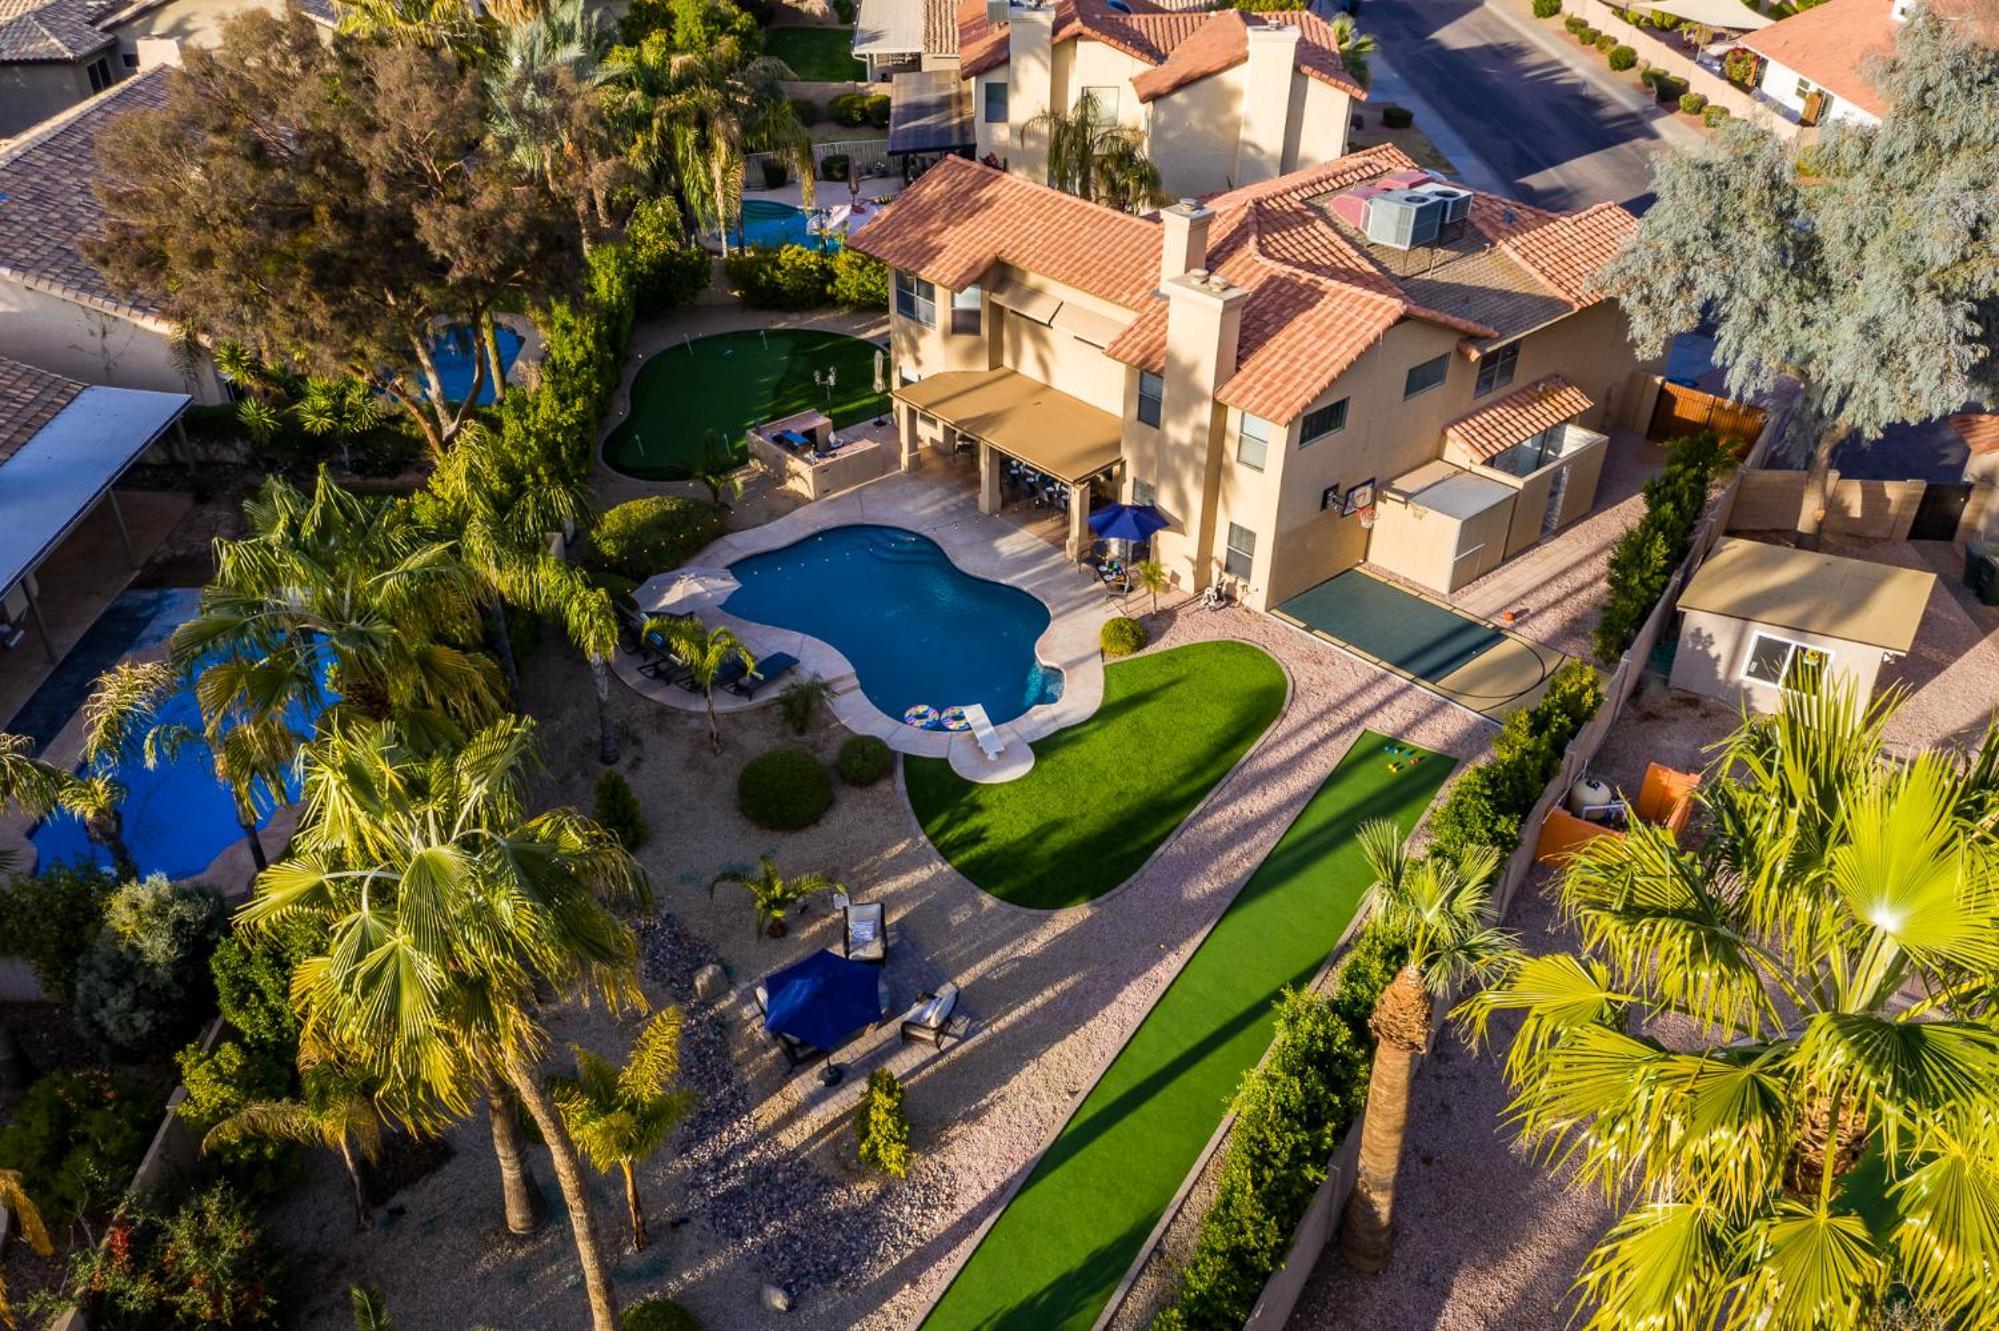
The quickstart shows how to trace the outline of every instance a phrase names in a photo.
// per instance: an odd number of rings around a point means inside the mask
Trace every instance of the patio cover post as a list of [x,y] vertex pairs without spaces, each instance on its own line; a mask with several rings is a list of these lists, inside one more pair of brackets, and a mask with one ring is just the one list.
[[40,606],[32,572],[22,578],[21,586],[34,619],[43,644],[45,653],[52,664],[57,663],[59,658],[55,651],[50,633]]
[[991,515],[997,514],[1001,510],[1000,469],[997,452],[983,439],[977,443],[980,475],[979,509],[982,514]]
[[107,488],[106,499],[115,521],[128,562],[136,569],[140,564],[114,490]]
[[1086,479],[1071,487],[1068,510],[1069,516],[1066,552],[1072,560],[1081,561],[1091,547],[1093,534],[1087,525],[1091,498],[1091,482]]

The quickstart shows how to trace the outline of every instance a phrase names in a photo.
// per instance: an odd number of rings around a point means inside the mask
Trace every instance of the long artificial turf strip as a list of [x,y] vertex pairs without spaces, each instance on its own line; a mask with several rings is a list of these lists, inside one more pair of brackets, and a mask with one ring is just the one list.
[[1107,665],[1103,703],[1091,719],[1034,742],[1035,766],[1020,779],[1000,784],[977,784],[957,775],[943,759],[905,758],[905,779],[912,806],[927,836],[950,863],[983,890],[1022,907],[1055,908],[1087,903],[1130,877],[1273,722],[1284,704],[1284,673],[1266,653],[1246,643],[1222,641],[1184,646]]
[[765,54],[785,61],[799,81],[818,82],[852,82],[866,78],[866,67],[852,55],[853,29],[849,27],[775,27],[763,32]]
[[[873,390],[877,346],[863,339],[824,331],[771,329],[715,334],[665,348],[651,357],[636,373],[631,394],[632,411],[605,442],[606,461],[618,470],[643,479],[684,479],[702,460],[709,430],[721,436],[735,462],[747,460],[746,429],[808,409],[825,410],[837,428],[887,413],[887,395]],[[837,377],[831,396],[814,381],[817,373],[831,368]]]
[[1356,912],[1372,879],[1353,835],[1368,818],[1388,817],[1406,832],[1414,826],[1454,765],[1449,757],[1411,749],[1419,763],[1385,751],[1386,737],[1365,731],[1314,794],[1087,1096],[922,1325],[930,1331],[1086,1329],[1097,1317],[1223,1117],[1241,1075],[1261,1058],[1273,1034],[1275,1001],[1284,985],[1303,985],[1317,972]]

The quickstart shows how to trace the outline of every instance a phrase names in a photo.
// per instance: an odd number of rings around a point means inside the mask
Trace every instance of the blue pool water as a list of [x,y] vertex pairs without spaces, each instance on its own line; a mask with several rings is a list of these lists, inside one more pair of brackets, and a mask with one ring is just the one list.
[[780,549],[740,560],[729,567],[742,585],[723,602],[730,612],[754,621],[804,632],[837,648],[852,663],[865,696],[884,713],[898,719],[914,704],[943,708],[981,703],[996,724],[1061,696],[1062,674],[1037,663],[1033,644],[1049,625],[1051,615],[1038,599],[1022,591],[963,573],[930,539],[904,529],[871,525],[833,527]]
[[[142,872],[162,872],[172,879],[197,876],[229,845],[242,837],[231,795],[216,781],[207,750],[197,743],[151,770],[136,756],[116,765],[113,772],[129,791],[122,806],[123,835]],[[79,859],[109,866],[109,855],[87,839],[78,818],[58,812],[42,822],[30,836],[39,865]],[[126,593],[114,607],[130,598],[158,598],[127,646],[127,651],[161,642],[195,612],[197,594],[191,590],[162,593]],[[200,714],[190,687],[170,697],[158,710],[156,723],[200,727]],[[272,804],[267,795],[259,801],[261,826],[267,821]],[[309,729],[309,716],[303,711],[291,719],[295,729]],[[89,683],[87,678],[70,711],[80,705]],[[286,800],[295,797],[296,789],[287,789]]]
[[[453,325],[440,332],[432,350],[446,401],[462,402],[470,392],[475,376],[478,341],[471,325]],[[511,370],[523,344],[523,336],[502,323],[496,330],[496,339],[504,373]],[[494,400],[494,386],[489,382],[481,386],[478,405],[490,405]]]
[[797,207],[776,201],[754,199],[743,202],[740,229],[731,235],[731,243],[752,248],[779,248],[786,245],[797,245],[829,251],[840,248],[839,237],[813,234],[807,214]]

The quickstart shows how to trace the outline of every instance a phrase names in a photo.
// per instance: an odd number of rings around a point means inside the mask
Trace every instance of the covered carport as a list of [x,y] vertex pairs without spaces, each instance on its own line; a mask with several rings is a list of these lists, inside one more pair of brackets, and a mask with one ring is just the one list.
[[1003,505],[1002,468],[1007,458],[1068,485],[1075,497],[1069,505],[1065,548],[1072,558],[1082,559],[1094,542],[1087,525],[1093,482],[1113,475],[1121,460],[1122,424],[1118,417],[1009,368],[937,373],[892,391],[893,400],[977,443],[980,512],[997,515]]

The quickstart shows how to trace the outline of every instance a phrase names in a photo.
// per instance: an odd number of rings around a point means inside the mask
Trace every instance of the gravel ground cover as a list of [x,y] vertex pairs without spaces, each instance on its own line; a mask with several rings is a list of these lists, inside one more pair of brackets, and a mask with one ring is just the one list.
[[1036,743],[1034,768],[1016,781],[978,784],[956,774],[945,759],[908,758],[904,776],[917,819],[942,856],[977,886],[1014,905],[1050,910],[1089,902],[1129,878],[1268,728],[1285,703],[1285,674],[1268,654],[1246,643],[1214,642],[1147,654],[1106,666],[1104,702],[1090,719]]

